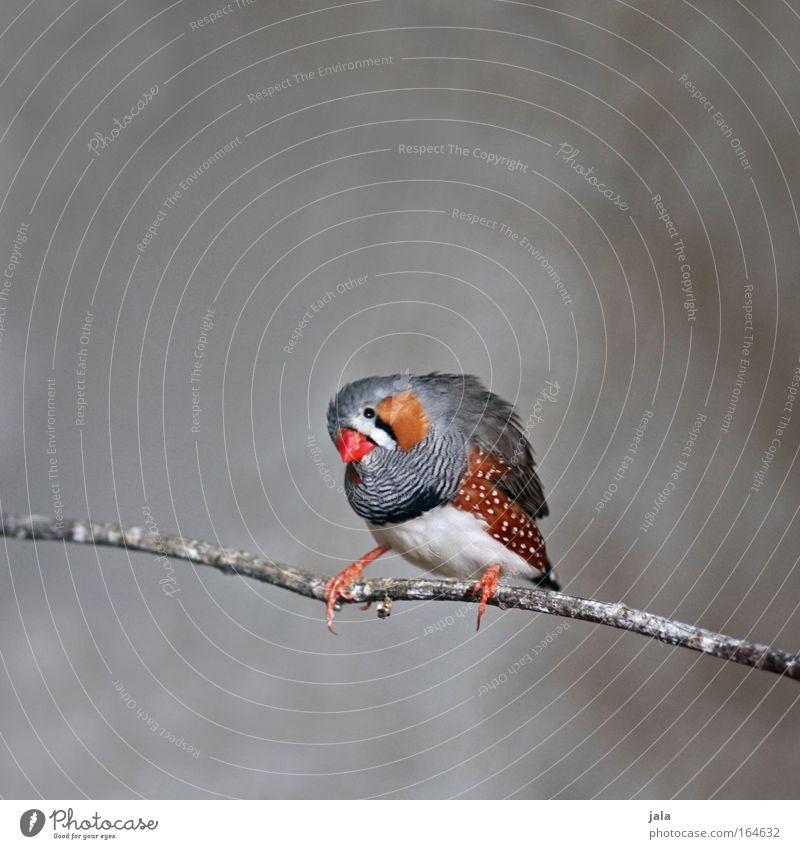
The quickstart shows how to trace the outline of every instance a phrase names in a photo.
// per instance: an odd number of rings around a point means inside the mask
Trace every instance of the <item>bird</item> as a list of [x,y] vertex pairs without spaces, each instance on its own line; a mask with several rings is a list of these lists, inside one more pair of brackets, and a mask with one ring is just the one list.
[[390,550],[432,574],[474,580],[472,595],[480,595],[477,622],[478,631],[487,605],[499,589],[500,577],[527,578],[547,589],[559,590],[537,522],[549,512],[528,436],[513,405],[486,389],[478,376],[435,372],[417,375],[405,372],[384,376],[369,376],[344,385],[331,400],[327,412],[328,432],[346,466],[343,489],[351,507],[366,522],[377,546],[326,582],[327,624],[332,634],[335,611],[341,599],[352,600],[348,587],[360,580],[367,565]]

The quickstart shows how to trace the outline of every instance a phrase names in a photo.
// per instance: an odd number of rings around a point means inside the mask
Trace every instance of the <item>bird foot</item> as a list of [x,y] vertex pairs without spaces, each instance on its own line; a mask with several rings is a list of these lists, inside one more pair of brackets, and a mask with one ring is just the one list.
[[[325,587],[325,597],[327,602],[326,611],[327,628],[332,634],[336,634],[333,625],[336,607],[341,598],[350,601],[354,598],[347,589],[351,584],[361,579],[364,569],[374,560],[389,549],[384,545],[373,550],[328,580]],[[362,609],[367,609],[372,602],[368,602]]]
[[472,594],[475,595],[481,592],[481,597],[479,605],[476,630],[480,630],[481,620],[486,608],[488,601],[493,598],[497,591],[501,572],[500,567],[495,565],[487,568],[484,572],[481,577],[474,585],[472,589]]

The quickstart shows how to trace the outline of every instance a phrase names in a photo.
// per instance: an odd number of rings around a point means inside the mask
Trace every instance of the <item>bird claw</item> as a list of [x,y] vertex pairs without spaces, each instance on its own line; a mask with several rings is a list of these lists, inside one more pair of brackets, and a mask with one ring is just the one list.
[[[337,634],[332,626],[336,610],[341,608],[340,600],[353,601],[353,595],[346,589],[361,579],[365,568],[374,560],[390,549],[386,546],[379,546],[328,580],[325,587],[326,609],[326,618],[328,630],[333,634]],[[365,610],[369,608],[371,601],[361,608]]]
[[481,620],[486,609],[487,603],[496,593],[498,588],[501,571],[499,566],[490,566],[484,572],[480,579],[476,581],[472,589],[472,594],[475,595],[481,593],[478,612],[476,631],[480,630]]
[[336,609],[341,609],[340,598],[351,602],[354,596],[346,589],[354,582],[361,578],[366,565],[360,561],[356,561],[341,572],[329,579],[325,588],[325,594],[327,601],[326,614],[327,628],[333,634],[337,634],[332,626]]

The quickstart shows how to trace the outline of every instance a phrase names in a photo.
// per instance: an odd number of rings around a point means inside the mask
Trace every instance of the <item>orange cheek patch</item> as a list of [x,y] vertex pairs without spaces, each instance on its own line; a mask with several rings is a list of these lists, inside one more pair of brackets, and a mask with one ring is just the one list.
[[408,451],[424,439],[430,429],[430,424],[421,404],[415,393],[411,391],[405,391],[389,397],[380,402],[375,409],[383,421],[390,425],[396,437],[399,448],[404,451]]

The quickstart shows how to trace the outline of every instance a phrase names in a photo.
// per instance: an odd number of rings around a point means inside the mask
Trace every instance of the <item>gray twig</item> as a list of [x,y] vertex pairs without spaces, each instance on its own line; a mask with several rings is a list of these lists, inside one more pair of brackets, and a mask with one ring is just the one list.
[[[200,541],[151,532],[141,527],[122,528],[116,524],[66,520],[58,522],[48,517],[0,514],[0,536],[29,540],[46,540],[118,547],[181,559],[265,582],[319,601],[325,601],[325,577],[243,551],[225,548]],[[503,585],[489,603],[502,608],[514,608],[593,622],[637,633],[670,644],[800,680],[800,655],[728,636],[616,603],[581,598],[543,589]],[[434,600],[469,602],[478,600],[472,593],[473,582],[439,578],[428,578],[409,580],[375,578],[355,583],[351,586],[352,599],[343,603],[360,603],[377,601]]]

